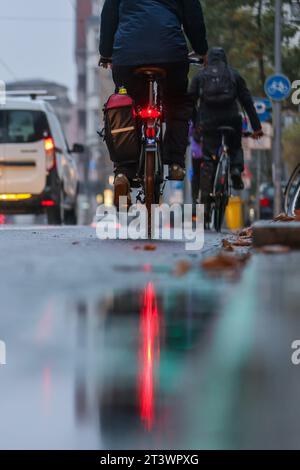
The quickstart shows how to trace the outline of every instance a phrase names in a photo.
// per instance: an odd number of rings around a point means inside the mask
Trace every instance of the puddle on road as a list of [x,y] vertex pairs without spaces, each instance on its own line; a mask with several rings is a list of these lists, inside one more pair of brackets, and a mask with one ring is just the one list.
[[[185,390],[184,380],[186,368],[194,354],[199,352],[208,338],[210,329],[217,310],[217,301],[207,292],[171,289],[157,291],[153,282],[148,282],[144,289],[135,289],[116,292],[100,301],[94,307],[94,315],[97,319],[94,331],[90,331],[89,308],[82,300],[76,305],[77,317],[77,344],[80,360],[76,371],[75,390],[75,411],[78,425],[86,424],[92,416],[98,416],[100,433],[105,447],[110,448],[137,447],[144,448],[177,447],[182,440],[182,434],[187,432],[181,419],[184,414]],[[86,352],[92,345],[94,351],[91,365],[91,356]],[[95,336],[88,342],[88,338],[91,333]]]
[[206,406],[205,402],[199,401],[201,370],[194,367],[195,359],[199,360],[214,340],[213,333],[224,291],[224,285],[190,279],[182,289],[176,280],[158,288],[155,282],[145,282],[141,288],[115,289],[100,298],[93,289],[90,296],[87,292],[76,292],[74,297],[52,297],[38,304],[28,299],[25,306],[17,305],[9,314],[19,321],[19,329],[7,331],[8,365],[1,370],[0,405],[0,421],[1,447],[31,448],[80,449],[152,449],[189,447],[193,445],[193,436],[199,425],[198,418],[186,412],[190,402],[201,408]]

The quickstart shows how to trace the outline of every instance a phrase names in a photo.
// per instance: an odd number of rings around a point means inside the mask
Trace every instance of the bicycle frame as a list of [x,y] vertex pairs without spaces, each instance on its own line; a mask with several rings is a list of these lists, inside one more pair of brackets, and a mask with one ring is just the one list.
[[161,157],[162,135],[162,114],[163,112],[160,97],[159,83],[154,76],[150,75],[148,79],[149,93],[148,105],[145,109],[138,108],[137,113],[141,123],[141,136],[142,146],[138,173],[141,184],[144,190],[145,163],[147,158],[155,158],[155,173],[161,175],[161,183],[163,179],[163,166]]
[[224,178],[223,184],[227,183],[227,187],[229,191],[229,197],[230,195],[230,188],[231,190],[230,181],[230,164],[229,149],[226,143],[226,137],[223,133],[222,136],[222,142],[220,150],[220,155],[216,171],[213,190],[213,197],[216,197],[218,192],[218,177],[220,177]]

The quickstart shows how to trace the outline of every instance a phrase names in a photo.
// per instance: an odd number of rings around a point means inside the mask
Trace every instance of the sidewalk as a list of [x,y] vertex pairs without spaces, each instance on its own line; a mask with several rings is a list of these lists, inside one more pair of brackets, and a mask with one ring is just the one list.
[[[203,443],[204,448],[272,449],[285,448],[299,448],[300,420],[297,411],[300,389],[300,366],[293,365],[291,361],[293,340],[300,339],[300,252],[292,251],[287,254],[275,255],[255,254],[247,267],[241,282],[216,329],[210,348],[201,359],[201,365],[205,364],[205,371],[201,378],[198,415],[197,422],[204,423],[195,440]],[[200,363],[194,363],[195,371],[200,367]],[[190,413],[195,413],[195,409],[190,409]]]

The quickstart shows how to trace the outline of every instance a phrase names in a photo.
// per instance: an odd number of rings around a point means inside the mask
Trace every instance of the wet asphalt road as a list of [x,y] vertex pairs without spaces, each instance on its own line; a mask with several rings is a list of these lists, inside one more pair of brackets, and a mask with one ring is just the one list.
[[[274,269],[273,260],[255,256],[240,281],[208,277],[199,267],[201,258],[218,250],[222,236],[207,233],[204,249],[199,253],[187,253],[182,242],[155,242],[155,251],[144,251],[145,242],[113,241],[98,241],[93,228],[8,227],[0,231],[1,270],[0,275],[0,339],[6,343],[6,365],[0,367],[0,449],[169,449],[244,448],[255,446],[296,445],[300,428],[292,415],[292,403],[298,392],[300,373],[290,366],[290,338],[287,333],[284,342],[280,336],[281,326],[277,317],[276,330],[271,330],[269,305],[275,291],[280,298],[283,274],[262,285],[256,273],[262,273],[265,281]],[[269,371],[273,373],[273,385],[278,388],[282,377],[293,382],[293,391],[288,396],[283,390],[272,393]],[[298,301],[298,291],[295,287],[290,296],[280,303],[274,301],[272,309],[289,310],[291,298],[295,309]],[[179,260],[188,260],[194,268],[183,277],[177,278],[172,273]],[[299,281],[297,269],[299,258],[291,257],[287,269],[294,269],[294,282]],[[275,357],[265,345],[273,331],[281,347],[272,344]],[[280,416],[279,405],[283,400],[287,415]],[[288,331],[297,336],[298,321]],[[277,269],[284,269],[282,263],[277,262]]]

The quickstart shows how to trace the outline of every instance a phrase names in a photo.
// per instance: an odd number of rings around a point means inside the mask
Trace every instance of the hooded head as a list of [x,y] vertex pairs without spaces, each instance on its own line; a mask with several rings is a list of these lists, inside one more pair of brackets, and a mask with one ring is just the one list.
[[227,59],[226,54],[223,48],[219,47],[214,47],[209,50],[208,57],[208,64],[210,65],[214,64],[218,62],[222,62],[226,64],[227,64]]

